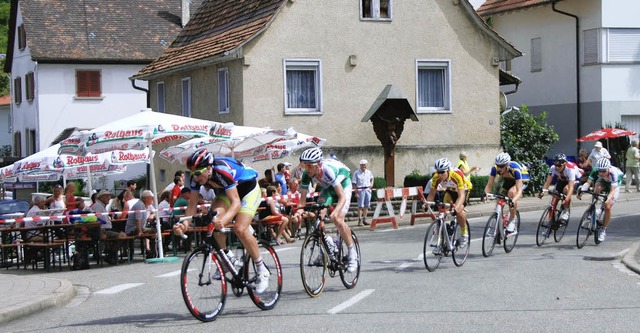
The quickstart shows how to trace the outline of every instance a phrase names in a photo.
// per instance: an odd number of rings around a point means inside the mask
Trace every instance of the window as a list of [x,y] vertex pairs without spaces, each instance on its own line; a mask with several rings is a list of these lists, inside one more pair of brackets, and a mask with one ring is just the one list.
[[602,62],[607,63],[623,63],[640,62],[640,28],[609,28],[607,29],[603,29],[603,42],[606,52],[603,52],[603,57]]
[[542,59],[541,38],[537,37],[539,38],[535,38],[531,39],[531,72],[538,72],[542,71]]
[[229,88],[228,67],[218,69],[218,108],[220,114],[227,114],[230,112],[229,107]]
[[13,90],[14,96],[14,100],[15,104],[20,104],[22,101],[22,87],[21,83],[22,79],[21,77],[16,77],[14,80],[14,92]]
[[24,26],[24,24],[21,24],[18,28],[18,46],[20,50],[24,50],[26,47],[26,32]]
[[368,20],[390,20],[392,17],[392,0],[360,0],[360,7],[361,19]]
[[317,114],[322,112],[321,79],[321,64],[320,60],[284,60],[285,76],[285,114],[300,114],[304,113],[311,114]]
[[29,101],[33,101],[34,99],[35,94],[35,89],[34,84],[35,86],[34,78],[34,74],[33,72],[29,72],[25,77],[25,86],[26,100]]
[[585,30],[583,34],[584,46],[584,64],[595,64],[600,62],[600,56],[599,47],[600,43],[599,39],[600,33],[598,29],[592,29],[588,30]]
[[97,97],[101,97],[101,74],[99,70],[76,70],[76,97],[82,97],[86,98]]
[[13,156],[22,157],[22,152],[21,137],[21,133],[22,132],[18,131],[14,133],[14,149]]
[[35,129],[26,129],[26,138],[25,136],[26,142],[26,156],[32,155],[32,154],[36,153],[36,136]]
[[182,80],[182,115],[186,117],[191,117],[191,89],[190,78],[185,78],[183,79]]
[[451,112],[450,75],[450,60],[417,60],[417,76],[416,80],[417,84],[416,88],[417,92],[417,108],[418,112]]
[[157,111],[163,113],[165,113],[165,87],[164,82],[158,82],[157,85]]

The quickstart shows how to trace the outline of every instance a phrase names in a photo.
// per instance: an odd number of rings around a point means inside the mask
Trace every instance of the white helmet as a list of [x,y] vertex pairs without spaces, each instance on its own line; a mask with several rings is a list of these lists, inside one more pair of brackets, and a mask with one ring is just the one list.
[[610,160],[605,157],[601,157],[601,158],[597,160],[596,165],[596,169],[597,167],[598,171],[607,171],[611,165]]
[[315,163],[320,162],[323,158],[323,154],[320,148],[311,148],[306,150],[301,154],[300,158],[300,162],[305,163]]
[[450,169],[451,165],[450,161],[446,158],[441,158],[435,162],[434,166],[437,171],[447,171]]
[[505,165],[510,163],[511,162],[511,158],[509,154],[505,152],[502,152],[497,155],[495,159],[495,164],[498,165]]

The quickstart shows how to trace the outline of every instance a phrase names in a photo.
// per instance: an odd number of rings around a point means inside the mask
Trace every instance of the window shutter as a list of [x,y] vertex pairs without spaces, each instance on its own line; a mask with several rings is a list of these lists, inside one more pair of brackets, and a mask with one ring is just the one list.
[[21,77],[16,77],[14,80],[14,98],[15,104],[20,104],[22,101],[22,96],[21,81]]
[[598,29],[592,29],[584,31],[584,64],[595,64],[599,62]]
[[640,29],[609,29],[609,62],[635,62],[640,61]]
[[541,42],[541,38],[540,37],[531,39],[531,72],[538,72],[542,70],[542,57]]
[[35,86],[34,78],[34,74],[33,72],[29,72],[26,76],[25,88],[26,96],[27,101],[33,101],[35,96],[35,91],[34,84]]
[[23,50],[25,47],[26,49],[26,34],[25,29],[23,24],[21,24],[18,28],[18,45],[20,50]]
[[100,71],[80,71],[80,70],[76,72],[77,86],[77,97],[101,97],[101,76]]

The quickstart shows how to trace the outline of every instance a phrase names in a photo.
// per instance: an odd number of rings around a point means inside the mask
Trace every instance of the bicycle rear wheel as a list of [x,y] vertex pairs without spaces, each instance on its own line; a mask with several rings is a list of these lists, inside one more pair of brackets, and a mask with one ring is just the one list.
[[[563,219],[559,218],[559,223],[557,228],[554,232],[554,238],[555,242],[560,242],[562,239],[568,226],[569,220],[568,218],[565,222]],[[559,217],[563,215],[564,211],[570,209],[567,207],[560,211],[558,215]]]
[[462,266],[466,260],[468,256],[470,245],[471,240],[470,229],[467,221],[467,232],[469,237],[466,245],[461,249],[460,244],[462,241],[462,230],[460,225],[456,223],[456,227],[454,231],[454,248],[452,252],[452,257],[454,264],[458,267]]
[[490,216],[490,217],[485,226],[483,234],[482,248],[482,252],[484,257],[489,257],[492,253],[495,247],[497,237],[499,237],[497,223],[497,214],[495,213]]
[[346,268],[347,268],[349,259],[348,252],[348,248],[346,244],[342,238],[340,238],[338,246],[339,246],[338,254],[337,255],[340,261],[340,268],[339,272],[343,284],[347,289],[351,289],[355,287],[358,281],[361,267],[361,255],[359,243],[355,233],[351,230],[352,237],[352,241],[354,245],[358,260],[358,265],[356,271],[352,272],[348,272]]
[[[257,293],[253,287],[249,286],[247,289],[249,295],[254,304],[262,310],[268,310],[273,308],[279,300],[281,293],[283,280],[282,275],[282,268],[277,254],[273,248],[267,241],[259,240],[258,244],[260,255],[263,260],[263,264],[268,270],[270,274],[268,287],[263,293]],[[244,280],[252,285],[256,282],[258,271],[255,263],[247,253],[245,258],[244,275]]]
[[439,265],[442,259],[443,255],[442,247],[443,241],[440,230],[440,225],[441,221],[437,220],[431,224],[426,232],[423,250],[423,258],[426,269],[431,272],[435,271]]
[[536,238],[536,246],[542,246],[550,234],[551,229],[552,213],[552,207],[548,206],[544,211],[541,217],[537,227]]
[[576,239],[576,244],[579,250],[585,245],[589,237],[592,233],[591,228],[591,219],[593,215],[593,206],[589,207],[583,214],[578,224]]
[[209,253],[206,248],[197,248],[186,257],[182,266],[180,279],[182,295],[189,312],[197,319],[204,322],[214,321],[224,308],[226,297],[226,279],[213,279],[214,273],[218,270],[223,271],[219,261],[215,255]]
[[517,210],[515,219],[516,225],[516,229],[515,227],[516,232],[512,233],[505,233],[505,235],[503,243],[504,249],[506,253],[510,253],[513,249],[514,248],[517,241],[519,235],[520,223],[521,222],[519,213]]
[[311,233],[303,242],[300,255],[300,270],[302,282],[305,290],[310,297],[318,297],[323,290],[325,285],[325,280],[328,258],[325,250],[322,244],[322,240],[318,238],[316,233]]

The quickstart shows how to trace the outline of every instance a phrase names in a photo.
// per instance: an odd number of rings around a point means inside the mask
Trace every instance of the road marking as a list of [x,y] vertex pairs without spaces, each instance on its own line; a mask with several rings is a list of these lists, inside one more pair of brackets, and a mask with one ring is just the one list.
[[101,290],[95,292],[95,294],[113,294],[132,288],[143,285],[145,283],[128,283],[124,284],[118,285],[105,289]]
[[91,294],[90,290],[88,287],[82,286],[77,286],[75,287],[77,292],[75,297],[64,307],[69,308],[73,308],[78,306],[86,300]]
[[404,263],[397,267],[396,270],[402,270],[409,267],[413,265],[413,262],[406,262],[408,263]]
[[355,304],[363,299],[373,293],[374,289],[366,289],[345,302],[344,302],[333,308],[328,311],[329,314],[335,314]]
[[177,276],[181,274],[181,270],[177,270],[175,271],[163,274],[156,276],[157,278],[161,278],[172,277]]

